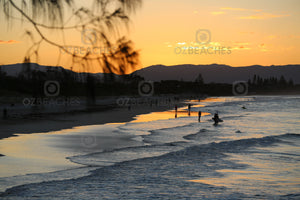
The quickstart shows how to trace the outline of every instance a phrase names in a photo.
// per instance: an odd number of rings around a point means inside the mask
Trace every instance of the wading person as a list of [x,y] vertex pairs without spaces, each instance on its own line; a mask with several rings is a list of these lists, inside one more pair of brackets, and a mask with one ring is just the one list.
[[199,123],[201,119],[199,118],[201,118],[201,114],[202,114],[200,110],[198,113],[198,121]]
[[215,122],[214,125],[216,125],[220,122],[223,122],[223,120],[219,118],[219,116],[217,112],[213,115],[215,116],[212,118],[214,121]]

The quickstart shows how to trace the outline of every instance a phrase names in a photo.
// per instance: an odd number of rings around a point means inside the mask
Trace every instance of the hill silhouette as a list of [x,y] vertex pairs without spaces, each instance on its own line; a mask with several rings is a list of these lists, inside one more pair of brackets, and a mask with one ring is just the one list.
[[300,65],[271,66],[267,67],[258,65],[245,67],[232,67],[225,65],[211,64],[213,65],[181,65],[171,66],[157,65],[138,70],[131,74],[125,75],[121,75],[102,73],[79,73],[59,67],[48,66],[44,66],[33,63],[21,63],[12,65],[5,65],[0,67],[0,90],[1,96],[10,96],[29,95],[39,99],[45,95],[45,85],[47,81],[56,81],[60,86],[60,95],[65,96],[86,96],[93,103],[98,96],[139,95],[141,81],[146,81],[150,80],[154,82],[154,95],[167,94],[197,94],[220,95],[233,95],[232,88],[237,81],[244,81],[249,86],[247,94],[290,94],[299,93],[300,81]]
[[263,78],[275,77],[279,78],[283,76],[288,80],[292,79],[295,84],[300,84],[300,65],[264,66],[257,65],[242,67],[233,67],[226,65],[213,64],[209,65],[190,65],[179,65],[171,66],[159,65],[155,65],[135,71],[134,73],[148,80],[155,81],[170,80],[195,81],[199,74],[201,74],[204,80],[204,83],[232,83],[238,80],[244,80],[246,81],[250,79],[255,75],[258,75]]

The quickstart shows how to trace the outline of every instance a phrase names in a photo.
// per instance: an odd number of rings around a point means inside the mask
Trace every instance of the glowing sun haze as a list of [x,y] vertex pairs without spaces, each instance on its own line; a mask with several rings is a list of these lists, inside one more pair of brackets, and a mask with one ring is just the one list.
[[[124,29],[124,33],[135,43],[135,48],[140,50],[141,68],[157,64],[169,65],[188,64],[208,64],[215,63],[236,66],[244,66],[257,64],[262,65],[273,65],[300,64],[300,44],[300,0],[287,0],[283,1],[275,0],[254,0],[250,1],[232,0],[223,1],[209,0],[188,0],[184,1],[176,0],[144,0],[142,8],[138,9],[136,13],[131,16],[131,21],[128,32]],[[31,40],[24,36],[25,29],[33,30],[31,25],[26,23],[22,26],[18,23],[10,28],[4,18],[0,20],[1,25],[0,40],[0,64],[12,64],[22,62],[26,51],[31,45]],[[230,53],[223,54],[217,53],[212,54],[195,52],[195,47],[199,46],[197,42],[196,34],[199,29],[204,29],[210,31],[210,39],[206,46],[213,48],[225,47],[225,51],[230,49]],[[56,66],[59,53],[57,49],[48,45],[41,45],[39,64]],[[77,32],[66,32],[68,41],[73,44],[81,45],[81,35]],[[70,57],[62,57],[59,65],[69,68],[71,64]],[[185,48],[193,48],[192,54],[177,51]],[[101,71],[99,66],[94,66],[89,71],[96,72]],[[61,37],[59,33],[53,32],[51,38]]]

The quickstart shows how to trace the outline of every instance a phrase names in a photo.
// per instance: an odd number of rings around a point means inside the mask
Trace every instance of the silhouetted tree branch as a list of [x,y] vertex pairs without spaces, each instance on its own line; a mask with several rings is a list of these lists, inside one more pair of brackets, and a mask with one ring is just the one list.
[[[112,72],[120,74],[124,74],[127,70],[135,68],[139,63],[139,56],[138,51],[134,50],[133,43],[120,34],[122,28],[128,28],[128,23],[130,20],[129,15],[137,9],[141,4],[141,0],[94,0],[91,8],[83,6],[77,7],[80,1],[68,0],[23,0],[19,1],[13,0],[0,0],[0,8],[4,11],[0,14],[4,15],[9,23],[13,23],[13,20],[19,19],[25,22],[29,23],[33,26],[33,30],[28,30],[24,32],[31,38],[32,44],[25,54],[24,62],[29,62],[34,56],[38,61],[39,55],[40,47],[43,42],[57,48],[60,53],[60,58],[62,54],[69,55],[72,60],[72,66],[79,65],[81,71],[89,70],[90,66],[94,65],[106,72]],[[73,45],[70,51],[70,45],[66,45],[65,40],[61,43],[50,38],[50,31],[61,32],[64,36],[66,30],[78,31],[83,34],[92,30],[92,33],[87,34],[86,39],[90,46],[85,52],[79,54],[74,52],[74,48],[82,48],[84,47]],[[105,52],[93,52],[98,48],[105,48]],[[38,34],[38,40],[34,37]],[[21,15],[21,18],[16,17]]]

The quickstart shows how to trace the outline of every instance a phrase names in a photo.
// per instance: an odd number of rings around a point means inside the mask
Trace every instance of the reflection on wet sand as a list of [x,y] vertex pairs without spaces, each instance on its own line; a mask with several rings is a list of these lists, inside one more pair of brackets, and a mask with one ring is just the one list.
[[6,156],[1,157],[0,173],[0,177],[4,177],[16,175],[22,175],[31,173],[46,172],[60,170],[72,167],[82,166],[71,162],[64,157],[70,156],[70,154],[50,146],[45,133],[40,133],[38,134],[20,134],[16,137],[7,138],[0,141],[1,149],[1,153]]
[[[173,119],[175,116],[175,110],[172,111],[158,112],[156,112],[147,114],[139,115],[137,116],[135,120],[131,121],[135,123],[140,122],[146,122],[160,120]],[[185,110],[181,109],[177,111],[177,118],[184,117],[188,117],[188,112]],[[190,117],[198,117],[198,112],[194,111],[191,111],[190,113]],[[202,116],[211,115],[211,114],[206,112],[202,112]]]

